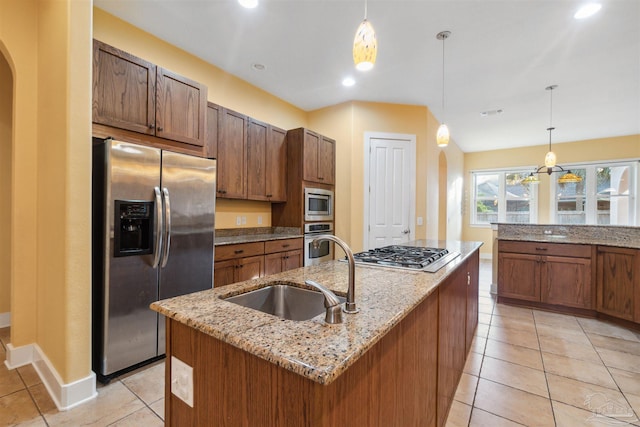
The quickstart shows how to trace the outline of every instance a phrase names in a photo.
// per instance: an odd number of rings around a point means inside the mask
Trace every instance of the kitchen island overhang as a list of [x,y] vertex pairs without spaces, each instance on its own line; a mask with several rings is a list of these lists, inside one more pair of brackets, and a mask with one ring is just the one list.
[[[422,361],[431,360],[434,370],[437,359],[438,324],[437,293],[441,285],[460,275],[459,269],[470,265],[477,271],[479,242],[450,242],[421,240],[410,243],[419,246],[441,246],[461,253],[460,257],[435,273],[416,272],[386,268],[356,267],[356,299],[362,311],[353,315],[344,315],[344,324],[326,325],[323,314],[307,321],[290,321],[224,301],[224,298],[260,288],[277,281],[300,284],[309,279],[320,282],[338,294],[345,295],[347,286],[347,265],[337,261],[290,271],[279,274],[154,303],[152,308],[164,315],[179,328],[186,327],[216,341],[219,346],[231,345],[231,353],[246,352],[246,356],[256,357],[272,365],[263,365],[262,369],[280,368],[299,376],[319,386],[329,387],[355,364],[362,375],[369,370],[362,367],[370,362],[359,361],[375,347],[377,354],[394,335],[393,342],[397,343],[408,324],[416,324],[416,317],[432,316],[424,325],[424,339],[434,341],[431,348],[413,348],[414,355],[422,354]],[[167,390],[167,417],[170,424],[172,401],[176,398]],[[197,406],[197,391],[204,381],[194,369]],[[416,307],[433,306],[429,313],[418,313]],[[176,343],[168,343],[167,354],[173,355]],[[226,369],[234,370],[231,360],[225,359]],[[470,283],[468,271],[462,279],[466,285]],[[400,366],[403,372],[419,366]],[[344,377],[334,388],[344,388]],[[252,381],[249,377],[240,375],[237,380]],[[325,425],[317,421],[306,425]],[[476,306],[474,326],[478,323]],[[403,360],[394,349],[398,362]],[[307,388],[314,389],[314,384],[307,384]],[[422,347],[418,341],[411,346]],[[474,284],[477,291],[477,272]],[[463,351],[466,342],[462,336]],[[180,408],[181,402],[174,402]]]

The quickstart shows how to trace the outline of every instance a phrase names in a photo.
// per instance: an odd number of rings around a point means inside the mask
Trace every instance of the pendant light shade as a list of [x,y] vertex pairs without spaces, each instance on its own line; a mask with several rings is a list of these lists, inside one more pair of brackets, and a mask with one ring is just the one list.
[[447,126],[444,122],[445,104],[444,99],[445,101],[445,56],[444,41],[451,35],[451,31],[442,31],[437,34],[436,37],[438,40],[442,40],[442,109],[443,123],[439,127],[437,131],[436,139],[438,147],[445,147],[448,145],[450,137],[450,133]]
[[437,141],[437,145],[440,147],[445,147],[448,145],[450,136],[449,130],[446,124],[442,123],[439,127],[437,131],[436,139]]
[[544,163],[547,168],[551,168],[555,166],[556,164],[556,156],[554,152],[550,151],[546,154]]
[[367,2],[365,1],[365,12],[364,19],[358,27],[354,38],[353,49],[353,58],[356,69],[363,71],[367,71],[372,69],[375,63],[377,54],[377,41],[374,29],[370,22],[367,19]]

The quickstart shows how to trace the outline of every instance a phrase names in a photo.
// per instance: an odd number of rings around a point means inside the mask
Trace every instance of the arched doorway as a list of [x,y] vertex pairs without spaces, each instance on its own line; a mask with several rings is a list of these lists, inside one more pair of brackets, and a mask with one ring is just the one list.
[[439,155],[438,164],[438,240],[447,240],[447,200],[448,202],[447,191],[448,187],[447,180],[448,171],[446,155],[442,150]]
[[13,76],[11,67],[0,49],[0,194],[3,194],[2,209],[0,209],[0,328],[10,326],[11,298],[11,232],[12,192],[11,179],[13,167],[12,162],[12,132],[13,98]]

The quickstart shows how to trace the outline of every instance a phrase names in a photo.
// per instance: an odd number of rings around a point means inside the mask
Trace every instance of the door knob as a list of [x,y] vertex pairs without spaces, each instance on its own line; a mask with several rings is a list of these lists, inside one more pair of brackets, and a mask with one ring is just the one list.
[[409,234],[410,232],[410,230],[408,229],[406,229],[401,232],[404,234]]

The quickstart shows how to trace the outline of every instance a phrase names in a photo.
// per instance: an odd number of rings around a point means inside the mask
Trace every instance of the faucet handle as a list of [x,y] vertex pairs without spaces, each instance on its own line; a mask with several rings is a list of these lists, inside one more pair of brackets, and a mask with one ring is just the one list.
[[324,286],[314,281],[310,280],[306,280],[305,283],[319,290],[323,294],[324,298],[324,303],[326,310],[325,318],[325,322],[331,324],[342,323],[342,316],[341,303],[337,296],[330,290]]

